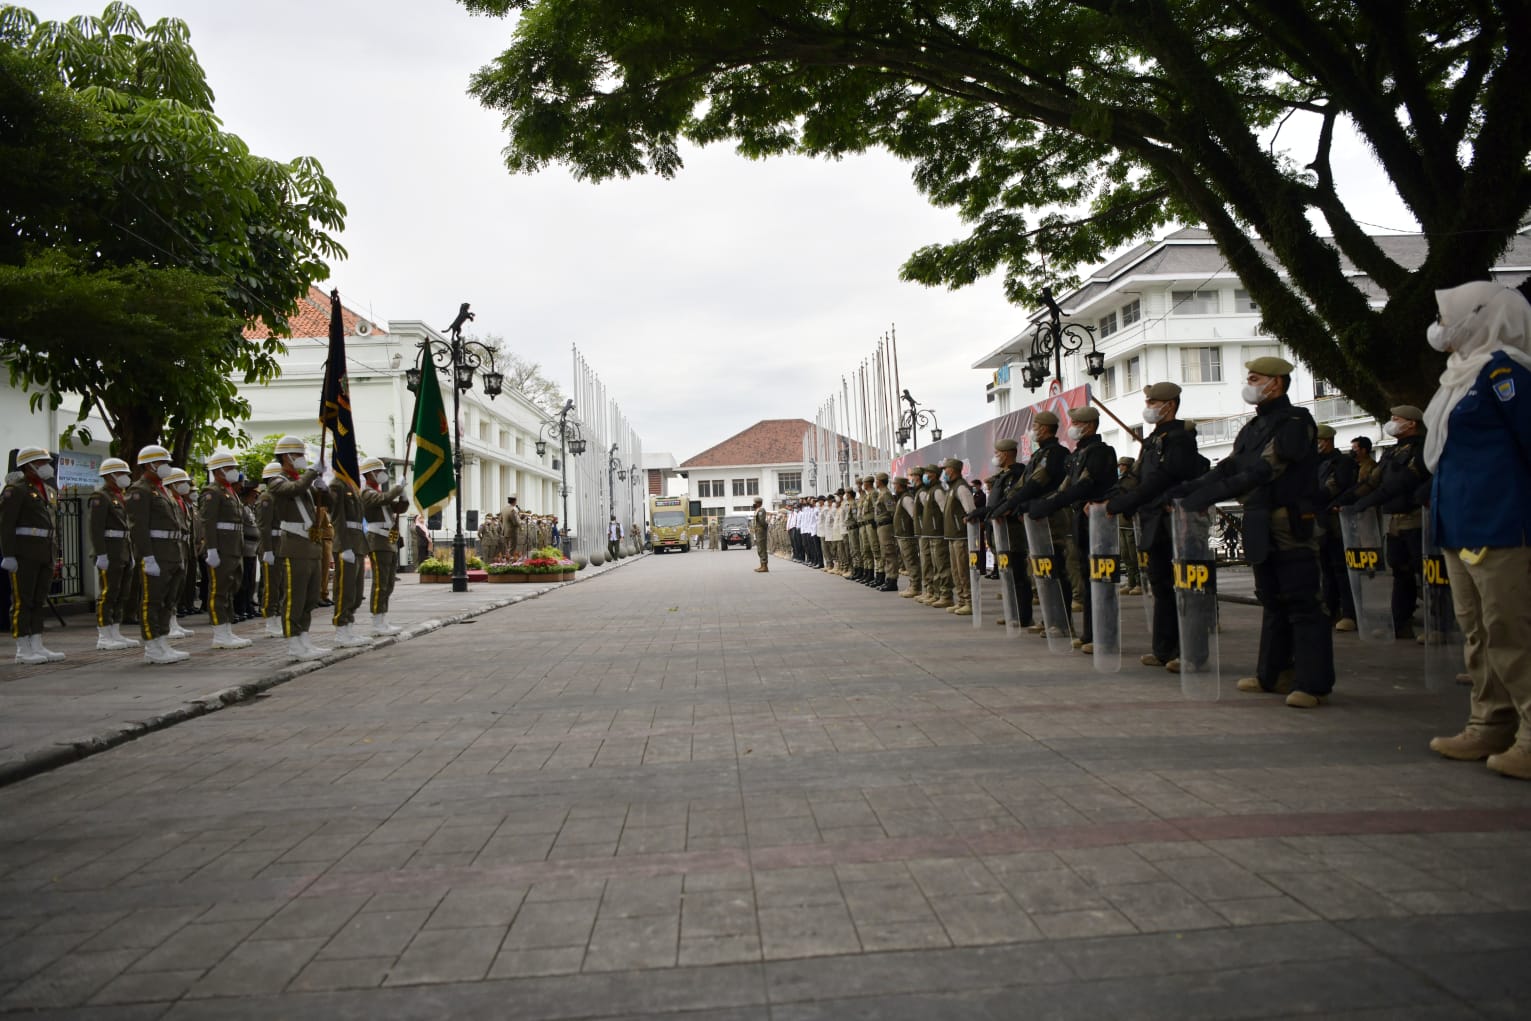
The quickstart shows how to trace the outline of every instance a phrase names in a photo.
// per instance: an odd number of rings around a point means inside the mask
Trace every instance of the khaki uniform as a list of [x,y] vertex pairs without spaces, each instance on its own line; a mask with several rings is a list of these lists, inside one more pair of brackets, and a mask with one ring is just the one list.
[[947,546],[949,568],[954,601],[957,607],[971,606],[972,597],[969,574],[969,552],[967,544],[966,518],[976,507],[976,501],[971,488],[965,479],[960,476],[946,492],[942,520],[943,531]]
[[930,569],[927,575],[926,591],[936,603],[950,603],[953,592],[951,572],[949,568],[949,552],[944,535],[944,520],[946,493],[936,482],[926,487],[927,499],[923,513],[921,532],[926,544],[930,561]]
[[874,575],[883,571],[880,549],[878,543],[876,523],[876,510],[873,495],[869,487],[862,492],[858,502],[858,519],[864,564],[868,573]]
[[244,509],[236,488],[223,482],[215,482],[202,489],[198,508],[200,529],[205,549],[218,551],[219,567],[209,567],[207,607],[211,623],[216,626],[235,623],[234,601],[243,581]]
[[331,601],[331,580],[335,532],[326,506],[317,505],[316,537],[321,544],[321,558],[319,578],[320,590],[320,601]]
[[875,490],[874,495],[876,532],[879,546],[882,567],[886,580],[896,583],[900,571],[901,561],[899,550],[894,533],[894,523],[895,499],[890,489],[885,487]]
[[167,490],[174,504],[182,535],[182,562],[185,567],[182,578],[182,583],[177,602],[180,613],[190,614],[195,611],[200,577],[200,563],[201,537],[197,517],[191,502],[173,490]]
[[[397,544],[400,537],[397,514],[407,508],[408,502],[403,495],[403,484],[398,484],[385,491],[365,485],[360,494],[367,549],[372,571],[370,612],[376,616],[389,613],[389,601],[396,582],[397,570]],[[511,507],[501,519],[507,530],[509,549],[514,550],[519,539],[519,512]]]
[[258,555],[261,561],[260,568],[261,577],[260,610],[262,618],[283,618],[285,604],[285,588],[279,563],[266,564],[265,553],[276,554],[280,532],[274,519],[275,501],[269,488],[257,499],[255,510],[259,539]]
[[[357,490],[338,476],[330,490],[330,507],[335,538],[332,544],[334,551],[333,569],[334,586],[332,623],[338,627],[352,624],[363,595],[363,579],[368,550],[362,503]],[[348,563],[344,557],[345,552],[350,552],[353,558]]]
[[157,577],[149,575],[141,559],[139,565],[140,600],[139,611],[142,634],[145,642],[168,636],[185,579],[187,567],[184,556],[186,547],[184,521],[175,495],[164,488],[156,478],[145,475],[129,486],[125,501],[132,528],[132,544],[135,554],[143,558],[153,557],[159,569]]
[[8,576],[12,591],[11,628],[13,637],[20,639],[34,634],[41,635],[55,558],[56,516],[56,494],[52,487],[23,478],[5,486],[0,495],[0,552],[17,560],[18,570]]
[[768,519],[765,511],[763,507],[756,509],[752,516],[752,530],[759,560],[760,567],[768,567]]
[[108,559],[107,568],[98,571],[97,627],[121,625],[131,590],[134,561],[131,538],[131,523],[128,516],[124,493],[106,481],[100,488],[91,494],[87,502],[87,526],[90,538],[90,547],[95,555],[105,555]]
[[917,500],[914,489],[906,489],[903,495],[894,497],[894,512],[892,530],[899,549],[902,569],[911,579],[911,592],[915,595],[922,595],[922,565],[916,532],[915,517],[918,511]]
[[270,484],[274,530],[280,534],[274,537],[278,582],[283,590],[283,634],[290,639],[309,630],[314,609],[319,604],[322,544],[318,513],[323,496],[313,491],[318,472],[311,468],[295,478],[286,475]]

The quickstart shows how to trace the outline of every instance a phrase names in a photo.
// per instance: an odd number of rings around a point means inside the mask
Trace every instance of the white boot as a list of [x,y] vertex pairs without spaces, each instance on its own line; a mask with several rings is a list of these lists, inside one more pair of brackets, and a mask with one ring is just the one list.
[[44,656],[46,661],[53,662],[65,659],[65,654],[47,649],[43,646],[42,641],[43,637],[40,632],[31,636],[32,640],[32,649],[34,653]]
[[28,635],[17,640],[16,662],[28,665],[36,665],[48,662],[46,655],[34,649],[33,644],[33,636]]
[[180,662],[189,658],[189,654],[172,648],[166,636],[160,636],[147,642],[144,649],[144,661],[154,664],[171,664]]
[[115,637],[111,626],[98,626],[98,636],[96,648],[99,651],[115,651],[129,647],[125,643]]
[[235,635],[231,624],[223,624],[214,626],[214,634],[212,642],[212,649],[235,649],[247,647],[253,643],[249,640]]
[[371,639],[357,632],[352,625],[348,624],[339,626],[336,631],[335,645],[342,647],[357,647],[368,646],[372,644]]
[[193,630],[184,628],[180,623],[177,615],[172,615],[168,637],[171,639],[181,639],[192,636],[194,632]]
[[374,636],[387,636],[396,635],[402,633],[402,628],[389,624],[387,614],[372,614],[372,632]]
[[325,647],[319,647],[315,646],[310,636],[309,632],[305,631],[298,636],[305,650],[312,654],[310,658],[318,658],[328,654],[332,649]]
[[280,638],[284,637],[284,631],[281,619],[277,617],[274,616],[265,618],[265,636],[271,638]]
[[124,648],[136,647],[140,644],[138,640],[130,636],[123,635],[121,632],[121,623],[111,625],[111,631],[113,639],[122,643]]
[[288,639],[288,652],[289,658],[295,661],[306,661],[320,659],[324,653],[312,649],[306,645],[302,635],[296,635]]

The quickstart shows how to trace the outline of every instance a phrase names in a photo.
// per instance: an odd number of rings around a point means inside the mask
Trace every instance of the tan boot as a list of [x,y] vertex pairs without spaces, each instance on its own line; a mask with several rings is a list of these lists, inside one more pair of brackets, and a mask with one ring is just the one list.
[[1166,664],[1151,653],[1147,653],[1140,657],[1140,663],[1145,666],[1152,667],[1162,667]]
[[1165,669],[1172,673],[1180,674],[1180,659],[1177,657],[1164,664]]
[[1357,628],[1356,621],[1351,618],[1340,618],[1333,627],[1336,632],[1354,632]]
[[1084,643],[1079,646],[1079,650],[1082,654],[1089,655],[1093,655],[1094,648],[1093,643]]
[[1524,744],[1517,744],[1507,750],[1498,754],[1490,755],[1487,760],[1488,768],[1505,776],[1520,779],[1531,780],[1531,746]]
[[1323,701],[1322,697],[1299,691],[1293,691],[1286,697],[1285,704],[1289,707],[1307,709],[1314,708],[1320,705]]
[[970,604],[964,604],[957,607],[952,611],[955,615],[962,616],[971,616],[973,612],[972,608]]
[[1514,744],[1514,736],[1509,734],[1498,734],[1469,726],[1455,736],[1433,738],[1429,743],[1429,749],[1449,759],[1463,761],[1479,761],[1506,751]]
[[768,567],[765,565],[761,565],[754,569],[754,573],[768,573]]
[[914,588],[910,588],[901,593],[901,598],[915,598],[921,595],[921,590]]
[[944,609],[950,608],[955,605],[950,598],[944,596],[930,604],[933,608]]

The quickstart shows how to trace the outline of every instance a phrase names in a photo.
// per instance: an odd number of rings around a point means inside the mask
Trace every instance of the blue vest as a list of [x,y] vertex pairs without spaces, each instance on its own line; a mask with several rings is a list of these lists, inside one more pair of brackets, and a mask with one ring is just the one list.
[[1500,351],[1483,368],[1473,386],[1449,414],[1447,440],[1434,476],[1430,511],[1434,538],[1442,549],[1525,546],[1531,543],[1531,372]]

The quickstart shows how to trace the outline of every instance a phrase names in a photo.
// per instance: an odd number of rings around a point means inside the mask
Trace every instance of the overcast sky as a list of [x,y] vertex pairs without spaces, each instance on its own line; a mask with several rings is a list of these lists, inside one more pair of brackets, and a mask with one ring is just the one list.
[[[953,293],[898,281],[898,267],[915,248],[965,234],[955,214],[928,206],[909,180],[908,167],[881,153],[831,163],[792,157],[751,163],[723,145],[691,153],[675,179],[646,178],[592,185],[557,167],[535,176],[513,176],[503,167],[500,119],[466,94],[468,76],[510,44],[511,22],[471,17],[453,0],[137,0],[144,18],[181,17],[214,89],[218,116],[259,155],[285,160],[305,154],[319,158],[348,208],[344,260],[331,268],[345,303],[378,319],[422,319],[445,328],[462,300],[472,302],[481,334],[498,334],[567,389],[573,344],[579,346],[652,452],[669,451],[682,461],[763,418],[812,417],[820,404],[896,324],[903,384],[953,432],[986,419],[985,376],[968,365],[1019,331],[1026,312],[1008,305],[996,278]],[[1335,155],[1355,215],[1385,226],[1412,226],[1358,145],[1342,141]],[[105,0],[23,2],[45,20],[100,13]]]

